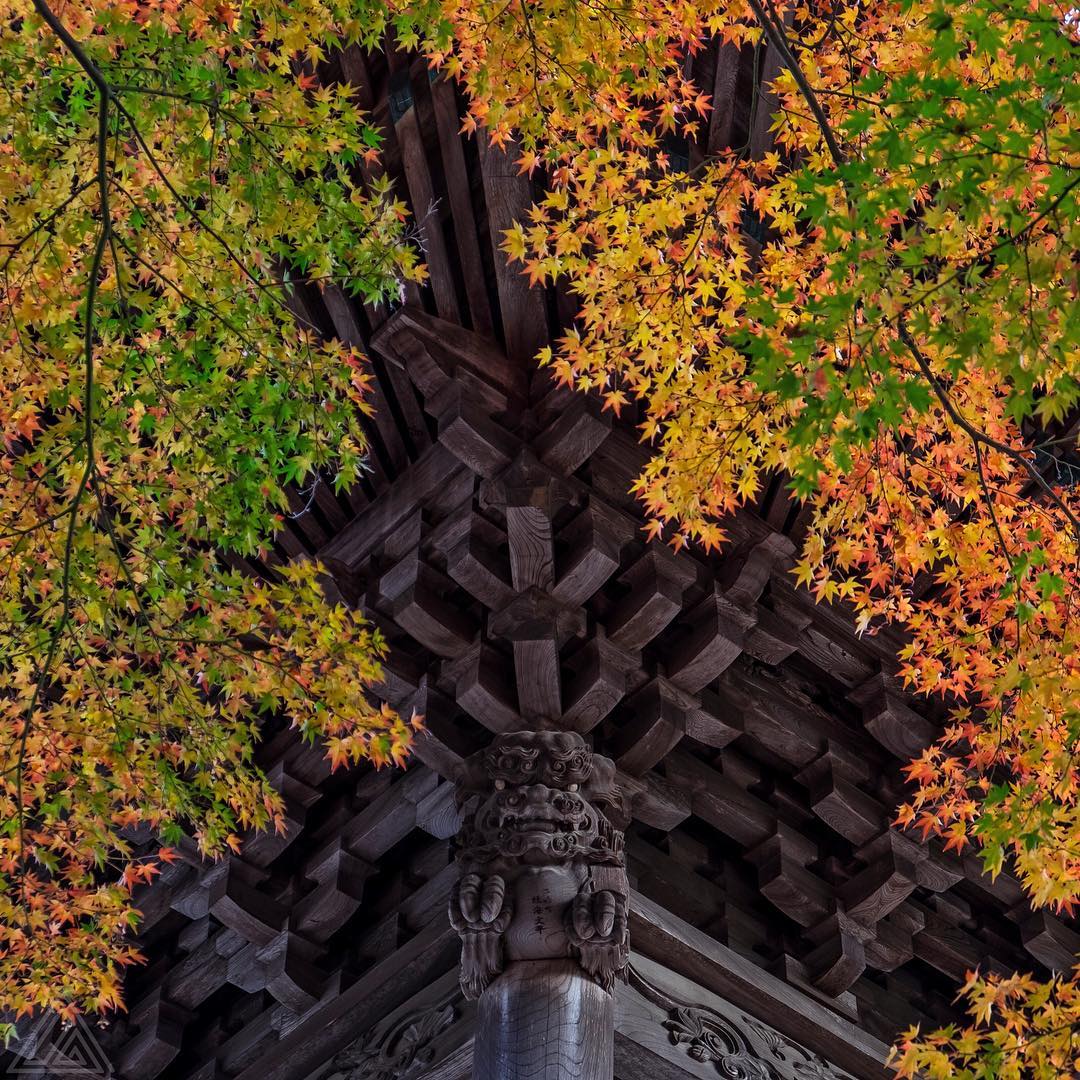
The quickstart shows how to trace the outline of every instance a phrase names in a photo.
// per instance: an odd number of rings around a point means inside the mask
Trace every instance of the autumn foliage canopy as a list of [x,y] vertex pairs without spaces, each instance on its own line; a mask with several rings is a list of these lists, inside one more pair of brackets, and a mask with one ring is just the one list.
[[[323,86],[315,72],[329,48],[394,38],[460,83],[468,108],[463,127],[515,148],[522,171],[543,176],[547,195],[505,236],[504,251],[535,282],[563,279],[579,303],[573,327],[541,360],[574,387],[599,392],[612,410],[637,405],[654,458],[636,484],[654,536],[711,549],[724,543],[724,516],[781,474],[812,513],[796,576],[822,600],[848,604],[864,633],[890,623],[907,633],[902,672],[914,691],[946,699],[952,719],[938,741],[908,767],[913,794],[897,820],[956,849],[975,846],[991,874],[1010,864],[1036,904],[1072,912],[1080,902],[1080,614],[1080,497],[1074,484],[1080,380],[1080,15],[1052,0],[619,0],[311,0],[249,3],[1,0],[0,411],[6,447],[0,479],[0,659],[6,688],[0,703],[0,982],[7,1007],[102,1008],[117,1003],[118,970],[134,956],[120,931],[132,916],[128,888],[154,871],[127,861],[129,830],[192,830],[208,855],[279,814],[278,796],[251,761],[261,713],[282,713],[340,761],[401,756],[410,727],[366,703],[383,643],[354,613],[326,602],[315,565],[291,566],[270,586],[230,570],[229,554],[258,551],[288,512],[287,485],[355,481],[363,450],[364,373],[359,358],[317,340],[288,310],[289,281],[338,281],[374,303],[423,275],[403,210],[371,170],[380,139],[343,86]],[[974,974],[963,989],[972,1026],[904,1038],[895,1061],[904,1075],[1054,1077],[1074,1069],[1080,990],[1072,977],[991,979]],[[778,60],[752,105],[772,118],[769,143],[701,152],[712,104],[685,61],[712,39]]]

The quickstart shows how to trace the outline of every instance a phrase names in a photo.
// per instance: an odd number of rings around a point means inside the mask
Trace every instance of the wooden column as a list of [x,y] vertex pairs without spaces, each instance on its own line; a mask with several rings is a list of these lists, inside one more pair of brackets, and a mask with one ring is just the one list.
[[613,1080],[614,997],[583,972],[574,960],[513,962],[480,997],[475,1040],[473,1080]]
[[614,1009],[611,990],[626,968],[628,953],[628,886],[623,855],[623,810],[612,761],[592,754],[580,733],[525,730],[498,734],[487,749],[465,761],[457,792],[467,810],[459,836],[460,877],[450,897],[450,921],[462,938],[461,985],[466,996],[479,999],[473,1080],[611,1080],[613,1073]]

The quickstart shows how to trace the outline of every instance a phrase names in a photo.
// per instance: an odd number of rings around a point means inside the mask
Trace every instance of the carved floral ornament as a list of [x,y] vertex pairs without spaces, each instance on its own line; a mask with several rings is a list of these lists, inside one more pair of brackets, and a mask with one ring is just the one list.
[[389,1026],[378,1024],[364,1036],[338,1054],[333,1060],[331,1076],[340,1076],[341,1080],[406,1080],[419,1075],[434,1061],[436,1049],[433,1043],[437,1036],[452,1025],[459,1016],[455,1000],[449,1000],[428,1009],[408,1013]]
[[800,1080],[842,1080],[846,1076],[818,1055],[814,1054],[798,1044],[786,1041],[775,1030],[744,1016],[742,1020],[745,1026],[756,1034],[771,1055],[780,1062],[788,1062],[793,1073]]
[[717,1075],[725,1080],[782,1080],[789,1077],[795,1080],[850,1080],[847,1075],[804,1047],[786,1039],[773,1029],[741,1014],[735,1019],[707,1006],[695,1006],[679,1001],[645,979],[639,971],[631,967],[629,971],[630,984],[641,994],[666,1012],[667,1018],[662,1023],[674,1044],[685,1048],[687,1054],[695,1060],[713,1065]]
[[628,956],[627,913],[629,892],[623,854],[623,808],[612,761],[593,753],[578,733],[521,731],[499,734],[488,749],[470,758],[457,787],[464,809],[464,822],[458,838],[461,876],[450,898],[450,921],[462,938],[461,983],[467,997],[477,998],[509,961],[571,958],[608,991],[625,968]]
[[699,1061],[713,1063],[719,1076],[729,1080],[776,1080],[776,1075],[769,1065],[753,1054],[748,1043],[735,1026],[719,1014],[707,1009],[676,1005],[663,1025],[670,1033],[672,1041],[678,1045],[685,1045],[688,1055]]

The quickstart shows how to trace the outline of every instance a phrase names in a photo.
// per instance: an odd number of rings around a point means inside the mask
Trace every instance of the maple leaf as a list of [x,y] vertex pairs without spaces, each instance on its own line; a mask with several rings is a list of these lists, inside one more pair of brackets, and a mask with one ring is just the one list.
[[522,154],[516,161],[519,175],[526,174],[531,177],[540,162],[540,157],[534,150],[529,150]]
[[658,538],[662,535],[663,527],[663,522],[657,519],[652,519],[646,523],[642,530],[645,535],[647,541],[651,541]]
[[41,425],[39,416],[35,409],[32,411],[27,411],[17,418],[15,422],[15,429],[22,438],[29,442],[33,441],[35,433],[41,430]]

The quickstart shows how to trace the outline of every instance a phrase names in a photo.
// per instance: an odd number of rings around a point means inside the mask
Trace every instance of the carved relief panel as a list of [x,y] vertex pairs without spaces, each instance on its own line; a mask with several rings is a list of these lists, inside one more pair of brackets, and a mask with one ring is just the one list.
[[729,1080],[853,1080],[850,1074],[721,998],[637,954],[628,967],[628,985],[620,996],[618,1027],[630,1035],[635,1044],[649,1045],[686,1071],[688,1076]]

